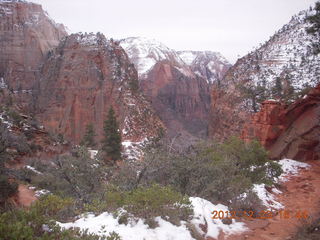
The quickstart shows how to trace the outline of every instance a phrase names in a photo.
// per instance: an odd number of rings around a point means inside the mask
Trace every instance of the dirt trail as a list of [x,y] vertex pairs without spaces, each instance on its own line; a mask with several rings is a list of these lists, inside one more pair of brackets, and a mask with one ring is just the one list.
[[[244,221],[249,229],[252,230],[239,235],[235,235],[219,239],[232,240],[290,240],[302,225],[315,220],[319,217],[320,211],[320,161],[309,161],[311,162],[306,162],[312,166],[308,169],[301,169],[298,176],[291,176],[288,181],[281,184],[283,193],[278,195],[278,201],[284,205],[286,211],[288,209],[293,216],[289,219],[281,219],[279,214],[268,220],[258,220]],[[309,217],[306,221],[295,217],[294,214],[299,210],[308,212]]]
[[27,187],[28,186],[23,185],[19,185],[18,191],[17,201],[18,205],[26,207],[29,207],[32,203],[34,201],[38,198],[35,197],[35,192]]

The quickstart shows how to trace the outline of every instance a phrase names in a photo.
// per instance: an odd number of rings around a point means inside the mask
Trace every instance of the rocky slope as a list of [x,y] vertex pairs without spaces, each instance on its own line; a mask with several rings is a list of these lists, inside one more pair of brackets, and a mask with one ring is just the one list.
[[253,115],[251,121],[247,123],[242,134],[242,138],[246,140],[258,139],[269,151],[271,158],[275,159],[288,158],[300,160],[315,160],[320,159],[320,84],[315,89],[311,90],[305,97],[288,106],[284,105],[277,101],[267,101],[263,103],[261,111]]
[[[47,128],[66,137],[76,143],[80,142],[84,134],[86,125],[92,123],[97,134],[97,140],[101,140],[103,133],[103,124],[110,106],[114,107],[120,124],[124,140],[139,143],[143,143],[159,135],[163,129],[162,123],[154,113],[149,103],[141,94],[138,85],[138,77],[135,68],[129,61],[125,52],[117,43],[107,40],[103,34],[73,34],[65,38],[60,44],[46,59],[42,68],[40,82],[34,91],[39,117]],[[130,143],[125,147],[132,147]]]
[[219,85],[228,69],[232,66],[225,57],[223,57],[220,53],[216,52],[206,51],[177,51],[180,57],[191,69],[194,73],[207,80],[211,84],[217,82]]
[[39,72],[39,65],[50,49],[56,47],[61,39],[67,35],[64,26],[56,23],[50,19],[46,12],[42,9],[41,5],[36,4],[23,1],[17,1],[8,0],[4,1],[0,1],[0,74],[1,83],[7,85],[9,89],[20,92],[30,90],[35,82]]
[[138,70],[139,74],[139,80],[142,90],[146,96],[151,102],[153,107],[168,128],[168,133],[173,137],[181,134],[189,137],[194,136],[207,136],[208,115],[210,100],[209,84],[206,79],[194,73],[190,67],[182,60],[177,52],[153,40],[149,40],[142,38],[129,38],[120,41],[121,46],[125,49],[130,59],[134,64]]
[[312,45],[320,41],[317,37],[307,33],[306,30],[310,27],[310,23],[306,22],[306,17],[315,13],[313,10],[303,11],[293,17],[289,23],[285,25],[268,41],[256,50],[244,57],[238,60],[236,64],[230,68],[222,82],[222,86],[215,86],[212,92],[212,98],[210,128],[210,135],[219,140],[225,139],[228,135],[239,135],[244,124],[248,119],[248,113],[258,111],[260,107],[261,102],[270,98],[275,98],[285,100],[291,103],[296,98],[303,95],[305,90],[311,87],[315,87],[320,81],[320,55],[315,55],[312,49]]

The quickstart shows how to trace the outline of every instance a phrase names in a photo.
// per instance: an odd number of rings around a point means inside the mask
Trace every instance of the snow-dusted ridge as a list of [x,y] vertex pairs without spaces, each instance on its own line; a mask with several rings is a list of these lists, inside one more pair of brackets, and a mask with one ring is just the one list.
[[128,55],[131,61],[133,62],[137,69],[139,76],[146,74],[157,62],[164,60],[169,60],[181,66],[185,64],[176,52],[168,47],[162,43],[154,39],[150,39],[142,37],[131,37],[124,39],[120,40],[120,44],[124,49]]

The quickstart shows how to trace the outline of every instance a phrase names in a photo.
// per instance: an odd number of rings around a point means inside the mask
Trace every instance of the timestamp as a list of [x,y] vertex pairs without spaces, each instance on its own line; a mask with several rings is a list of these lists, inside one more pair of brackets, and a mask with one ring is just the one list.
[[307,211],[303,210],[298,210],[294,211],[284,210],[272,211],[268,210],[260,211],[221,211],[223,210],[218,211],[216,210],[212,212],[212,219],[243,219],[271,219],[276,216],[279,216],[281,220],[282,219],[290,219],[294,218],[299,219],[305,219],[309,218],[309,215]]

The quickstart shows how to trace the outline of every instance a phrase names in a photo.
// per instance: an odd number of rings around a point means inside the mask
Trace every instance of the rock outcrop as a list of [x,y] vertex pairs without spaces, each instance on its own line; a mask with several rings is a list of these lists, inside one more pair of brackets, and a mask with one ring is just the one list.
[[261,111],[253,115],[251,121],[245,127],[242,133],[242,139],[247,140],[258,139],[269,151],[271,159],[289,158],[299,160],[313,160],[320,159],[320,85],[317,87],[310,91],[307,96],[287,106],[286,106],[277,101],[265,101],[262,105]]
[[223,140],[228,136],[233,135],[240,135],[243,125],[248,122],[250,113],[259,111],[261,103],[265,100],[272,98],[279,98],[289,101],[293,101],[304,95],[308,89],[316,86],[320,81],[319,77],[320,73],[320,54],[315,55],[312,46],[320,41],[318,37],[307,33],[307,29],[311,26],[306,17],[314,14],[314,11],[307,10],[301,12],[293,17],[289,23],[285,25],[263,45],[237,61],[236,64],[229,69],[220,85],[215,84],[212,91],[215,98],[212,102],[211,107],[209,130],[209,135],[218,141]]
[[49,50],[57,46],[60,40],[67,35],[64,26],[60,24],[56,24],[47,14],[40,5],[23,1],[0,1],[0,78],[7,86],[10,90],[22,92],[30,90],[39,75],[39,68],[43,59],[48,53]]
[[177,52],[154,40],[150,40],[142,38],[129,38],[120,41],[121,46],[123,46],[131,60],[138,70],[141,89],[168,129],[169,138],[184,135],[186,142],[192,138],[192,136],[199,137],[207,136],[208,120],[208,114],[210,107],[210,83],[204,78],[194,73],[190,67],[182,60]]
[[158,136],[163,130],[163,124],[154,113],[149,103],[140,93],[137,73],[134,67],[129,61],[125,52],[117,43],[107,40],[103,35],[99,34],[73,34],[65,38],[55,50],[50,53],[44,63],[41,73],[41,79],[38,85],[33,90],[37,106],[38,116],[47,128],[54,132],[63,134],[66,138],[76,143],[80,142],[85,133],[86,125],[93,124],[97,135],[96,140],[101,140],[103,133],[103,124],[110,106],[114,108],[122,130],[123,139],[134,142],[144,142]]
[[191,69],[194,73],[203,78],[206,79],[209,84],[218,83],[216,84],[221,84],[221,82],[228,69],[232,66],[225,57],[222,56],[219,52],[205,51],[177,51],[180,57]]

